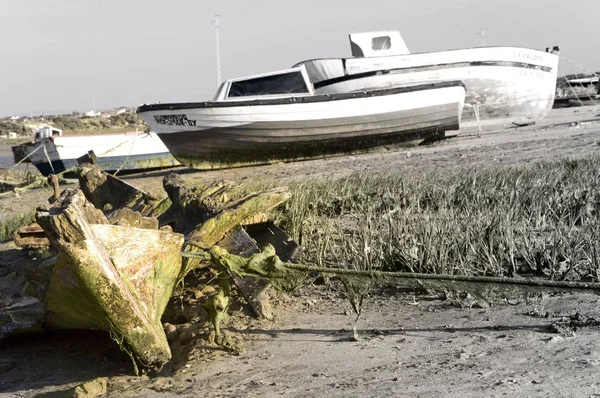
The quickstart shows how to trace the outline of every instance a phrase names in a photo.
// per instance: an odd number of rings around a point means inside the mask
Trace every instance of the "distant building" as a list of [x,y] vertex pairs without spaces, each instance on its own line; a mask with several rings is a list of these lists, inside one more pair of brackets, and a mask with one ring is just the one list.
[[11,121],[16,121],[20,119],[20,117],[15,115],[13,116],[12,116],[8,119]]
[[87,112],[83,115],[90,117],[94,117],[102,115],[101,114],[101,112],[96,112],[92,110],[91,110]]

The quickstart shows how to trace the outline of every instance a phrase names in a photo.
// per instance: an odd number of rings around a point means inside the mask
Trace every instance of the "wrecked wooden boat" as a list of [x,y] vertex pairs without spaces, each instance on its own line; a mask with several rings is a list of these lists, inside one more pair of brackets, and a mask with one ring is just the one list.
[[343,93],[317,95],[305,67],[301,67],[249,77],[228,80],[220,86],[214,101],[187,103],[160,103],[140,106],[137,111],[140,116],[159,136],[173,155],[182,163],[191,167],[203,169],[298,160],[363,151],[372,148],[434,138],[443,138],[445,130],[458,130],[464,103],[465,88],[461,81],[455,81]]
[[410,54],[398,31],[386,32],[370,32],[350,34],[352,57],[307,60],[296,64],[305,66],[317,94],[334,94],[454,80],[463,80],[467,90],[465,102],[472,106],[465,108],[461,122],[465,126],[476,123],[487,124],[536,121],[546,116],[554,102],[559,56],[548,52],[516,47],[482,47]]
[[27,266],[24,273],[26,282],[23,288],[22,298],[0,309],[0,337],[11,334],[56,329],[87,329],[108,331],[111,336],[131,357],[135,364],[150,368],[159,368],[171,359],[171,353],[161,322],[161,318],[180,275],[182,267],[181,248],[184,241],[184,236],[169,229],[159,229],[157,220],[129,209],[125,214],[115,213],[109,218],[86,199],[81,190],[65,190],[50,206],[39,208],[35,216],[40,227],[32,226],[29,230],[30,234],[15,242],[25,247],[39,247],[42,239],[38,236],[41,228],[55,255],[44,261]]
[[[46,260],[33,261],[8,277],[12,283],[0,279],[0,341],[7,336],[53,329],[87,329],[108,331],[115,342],[131,357],[136,369],[160,369],[172,356],[161,319],[174,288],[191,270],[211,266],[210,254],[217,245],[222,248],[218,255],[226,256],[229,250],[234,254],[264,256],[261,246],[275,248],[285,261],[297,255],[298,245],[273,223],[269,211],[289,199],[290,195],[286,188],[277,188],[261,192],[248,193],[232,182],[220,181],[204,186],[188,185],[176,174],[167,175],[163,182],[168,197],[159,199],[96,167],[94,157],[82,158],[78,171],[80,189],[69,189],[59,194],[56,183],[50,206],[37,208],[36,223],[19,229],[14,240],[17,246],[38,252]],[[272,318],[269,296],[270,283],[264,274],[258,275],[259,281],[240,270],[220,270],[219,285],[224,289],[204,303],[215,329],[215,341],[227,347],[228,341],[219,326],[226,314],[229,301],[229,278],[258,317]],[[257,272],[263,269],[257,260],[253,263]],[[1,290],[10,284],[10,292]],[[270,261],[274,260],[275,253],[271,252]],[[201,253],[200,258],[188,256]]]
[[154,132],[129,132],[117,134],[105,134],[64,136],[60,129],[47,127],[37,131],[33,142],[12,147],[15,163],[24,159],[28,159],[45,176],[52,174],[57,174],[76,166],[78,158],[84,155],[89,151],[94,151],[98,161],[97,165],[100,169],[108,171],[125,170],[148,170],[175,166],[180,164],[171,155],[163,143]]

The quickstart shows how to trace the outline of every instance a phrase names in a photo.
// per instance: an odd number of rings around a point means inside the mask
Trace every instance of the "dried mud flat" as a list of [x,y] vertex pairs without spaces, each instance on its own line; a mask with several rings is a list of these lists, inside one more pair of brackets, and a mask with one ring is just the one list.
[[[597,378],[600,362],[599,295],[568,295],[539,298],[532,301],[502,301],[489,308],[479,308],[469,300],[444,300],[437,296],[388,289],[376,291],[367,301],[358,325],[361,339],[351,340],[354,317],[347,301],[336,286],[310,286],[277,300],[275,321],[251,321],[243,307],[234,309],[229,332],[245,338],[245,349],[238,355],[227,354],[199,341],[189,350],[186,362],[167,366],[160,374],[134,377],[128,359],[105,334],[77,332],[27,336],[5,342],[0,348],[0,396],[62,396],[68,388],[97,377],[108,377],[108,396],[395,396],[425,397],[456,396],[600,397],[600,383]],[[257,179],[289,180],[311,178],[339,177],[355,172],[436,173],[474,167],[493,167],[590,154],[600,151],[600,122],[582,122],[598,115],[598,108],[555,109],[541,124],[519,128],[501,127],[487,128],[480,139],[470,130],[454,139],[432,145],[394,152],[383,151],[365,155],[222,171],[198,172],[178,169],[184,179],[204,180],[229,179],[242,182]],[[43,203],[51,192],[39,190],[26,193],[21,199],[0,199],[0,214],[4,215],[28,209]],[[166,171],[126,177],[128,181],[145,190],[156,192]],[[23,254],[8,243],[0,246],[0,271],[18,262]]]

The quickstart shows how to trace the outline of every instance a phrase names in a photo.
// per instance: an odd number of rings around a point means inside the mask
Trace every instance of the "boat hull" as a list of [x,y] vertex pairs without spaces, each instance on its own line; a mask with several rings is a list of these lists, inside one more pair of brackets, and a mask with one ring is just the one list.
[[462,118],[462,125],[478,124],[476,110],[478,109],[479,121],[482,125],[500,123],[533,121],[544,118],[553,105],[556,87],[556,79],[558,67],[558,56],[548,53],[522,48],[494,47],[457,50],[396,56],[314,60],[303,62],[313,82],[317,93],[338,93],[394,87],[429,82],[440,82],[450,80],[462,80],[467,88],[466,105]]
[[29,163],[30,159],[27,157],[28,153],[26,149],[27,148],[27,144],[21,144],[23,145],[18,145],[10,147],[13,154],[14,163],[16,164],[21,163]]
[[[263,101],[251,106],[212,107],[205,103],[195,104],[150,105],[142,107],[137,111],[140,115],[160,137],[173,155],[183,164],[200,169],[220,168],[300,160],[367,151],[375,147],[411,144],[425,140],[443,137],[445,131],[459,128],[465,93],[464,86],[456,84],[443,86],[429,85],[418,90],[391,90],[392,94],[373,96],[332,96],[323,101],[311,100],[306,103],[290,102],[270,105]],[[166,121],[180,124],[158,123]]]
[[93,151],[97,159],[97,166],[101,169],[106,171],[127,170],[131,171],[138,170],[148,170],[175,166],[179,164],[155,133],[134,132],[136,133],[111,134],[87,136],[64,136],[49,138],[33,143],[23,145],[23,150],[42,175],[58,174],[77,166],[77,159],[84,155],[89,151]]

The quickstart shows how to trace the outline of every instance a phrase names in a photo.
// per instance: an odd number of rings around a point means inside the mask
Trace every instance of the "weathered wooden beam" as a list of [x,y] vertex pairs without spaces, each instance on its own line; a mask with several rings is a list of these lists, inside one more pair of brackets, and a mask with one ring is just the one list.
[[245,197],[225,207],[221,211],[198,226],[199,227],[188,236],[188,242],[200,247],[208,249],[224,238],[227,233],[235,227],[243,224],[245,220],[251,219],[258,214],[265,213],[288,200],[291,196],[289,192],[286,188],[276,188],[265,192],[252,194]]
[[175,221],[177,230],[186,233],[190,233],[199,224],[220,211],[231,198],[237,185],[230,181],[220,181],[212,183],[207,186],[194,186],[185,182],[179,175],[172,173],[163,178],[163,186],[175,208],[178,213]]
[[79,327],[109,330],[112,336],[127,350],[138,363],[151,368],[159,368],[171,358],[170,350],[160,320],[181,268],[181,255],[182,235],[169,232],[109,225],[105,216],[88,202],[81,191],[64,191],[52,207],[37,210],[36,219],[45,231],[52,245],[58,250],[59,254],[46,295],[46,325],[50,327]]
[[[229,204],[220,211],[197,226],[196,229],[189,233],[186,238],[186,244],[184,248],[184,252],[198,252],[209,248],[215,245],[224,238],[232,230],[236,227],[243,224],[246,220],[251,219],[257,215],[267,213],[275,207],[283,203],[289,199],[291,195],[286,188],[277,188],[265,192],[252,194]],[[192,258],[185,258],[183,262],[182,276],[184,276],[193,269],[210,265],[208,262]]]
[[161,204],[161,200],[133,186],[122,180],[103,171],[91,164],[79,165],[79,177],[80,187],[86,198],[97,208],[107,212],[126,207],[139,212],[145,216],[158,216],[154,210]]

